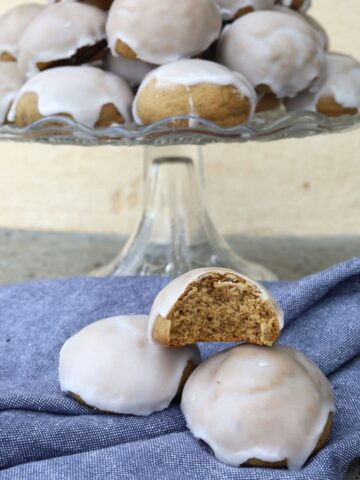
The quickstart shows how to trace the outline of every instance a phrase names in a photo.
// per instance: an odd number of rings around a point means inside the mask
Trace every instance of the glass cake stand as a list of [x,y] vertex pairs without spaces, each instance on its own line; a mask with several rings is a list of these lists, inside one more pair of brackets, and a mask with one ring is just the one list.
[[[8,125],[0,127],[0,140],[44,143],[54,145],[68,144],[82,146],[112,145],[117,146],[144,146],[144,201],[141,219],[135,231],[118,257],[110,264],[95,273],[101,275],[177,275],[194,268],[209,266],[229,267],[259,280],[275,280],[275,275],[263,266],[251,262],[237,255],[218,232],[211,220],[204,202],[203,192],[204,186],[202,146],[211,143],[243,143],[251,141],[265,142],[289,138],[297,138],[344,131],[360,126],[360,115],[329,118],[313,112],[301,112],[287,113],[280,111],[266,115],[257,116],[251,124],[226,129],[196,117],[175,117],[163,120],[147,127],[127,126],[115,126],[103,129],[91,129],[69,119],[58,117],[42,119],[23,129]],[[191,119],[191,128],[169,127],[169,121],[186,118]]]

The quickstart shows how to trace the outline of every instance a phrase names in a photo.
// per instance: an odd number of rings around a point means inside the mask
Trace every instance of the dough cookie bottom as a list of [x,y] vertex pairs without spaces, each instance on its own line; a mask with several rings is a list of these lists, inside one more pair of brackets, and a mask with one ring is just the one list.
[[292,0],[292,2],[290,8],[297,10],[299,10],[303,7],[304,1],[305,0]]
[[[311,455],[312,456],[319,452],[327,443],[332,429],[333,423],[333,414],[330,414],[322,434],[314,450]],[[249,459],[244,465],[253,467],[268,468],[287,468],[287,461],[286,459],[282,461],[276,462],[267,462],[256,459]]]
[[1,54],[0,52],[0,61],[5,62],[15,62],[17,61],[15,57],[10,54],[6,52],[2,52]]
[[249,6],[250,7],[245,7],[237,11],[235,15],[234,16],[234,20],[235,20],[247,14],[251,13],[255,11],[254,8]]
[[83,47],[77,50],[77,52],[69,58],[65,59],[61,59],[48,62],[39,62],[36,64],[38,69],[42,71],[46,70],[50,68],[65,66],[75,66],[93,62],[100,60],[104,57],[107,51],[107,44],[106,40],[104,40],[99,42],[94,45],[88,46]]
[[260,85],[255,89],[259,97],[256,108],[256,113],[260,113],[264,112],[278,108],[281,102],[268,86],[264,84],[265,85]]
[[[294,10],[301,10],[305,5],[306,4],[306,0],[292,0],[292,1],[288,7]],[[284,5],[284,2],[281,0],[279,0],[275,3],[282,5]]]
[[115,50],[117,54],[125,58],[129,59],[134,60],[138,58],[136,53],[125,43],[118,39],[116,43]]
[[326,97],[323,97],[319,99],[316,105],[316,109],[318,112],[330,117],[337,117],[345,115],[355,115],[359,112],[357,108],[348,108],[338,104],[334,98],[330,96]]
[[[89,5],[94,6],[101,9],[106,11],[109,10],[113,2],[113,0],[78,0],[80,4],[81,3],[84,3]],[[51,3],[59,3],[60,0],[52,0]]]
[[[44,117],[40,112],[38,106],[38,96],[34,93],[24,93],[17,104],[15,119],[15,124],[21,128],[25,127]],[[122,115],[112,103],[109,103],[102,106],[100,114],[95,126],[96,127],[107,127],[114,123],[118,123],[123,124],[125,121]],[[73,117],[65,112],[59,112],[53,115],[73,119]]]
[[[194,362],[190,361],[189,360],[183,372],[182,377],[180,381],[178,390],[175,397],[174,396],[174,400],[177,399],[181,398],[181,395],[186,382],[190,376],[197,366]],[[83,400],[81,396],[73,392],[68,392],[68,395],[82,405],[87,407],[90,408],[95,409],[104,413],[115,413],[110,411],[100,410],[94,406],[90,405]]]
[[113,2],[113,0],[83,0],[83,3],[87,3],[88,4],[99,8],[106,11],[109,10]]
[[[137,109],[138,115],[144,125],[148,125],[167,117],[182,115],[195,115],[224,127],[232,127],[247,121],[251,111],[251,103],[246,97],[242,96],[238,90],[232,85],[198,84],[199,85],[185,86],[181,85],[167,88],[158,88],[154,79],[140,92],[137,103]],[[175,126],[188,127],[191,121],[187,120],[177,120],[169,123]]]

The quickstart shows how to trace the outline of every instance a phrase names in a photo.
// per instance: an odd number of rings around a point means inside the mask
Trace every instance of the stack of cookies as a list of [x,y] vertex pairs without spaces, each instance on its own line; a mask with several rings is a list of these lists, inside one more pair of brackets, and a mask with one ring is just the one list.
[[[274,344],[280,337],[284,322],[282,311],[270,293],[260,284],[234,271],[220,268],[206,268],[192,271],[175,279],[158,294],[153,304],[149,317],[139,316],[116,317],[99,321],[87,327],[66,342],[60,353],[59,377],[62,390],[84,404],[103,411],[121,414],[148,415],[167,408],[175,397],[181,397],[181,408],[189,428],[195,437],[207,443],[218,460],[233,466],[243,465],[300,469],[310,457],[325,445],[330,433],[335,405],[332,387],[320,370],[300,352],[290,348]],[[225,349],[201,362],[197,342],[236,342],[241,344],[229,349]],[[203,353],[210,350],[202,347]]]
[[256,113],[282,108],[316,111],[328,116],[355,115],[360,111],[360,65],[353,57],[329,52],[329,40],[325,31],[307,12],[311,5],[310,0],[185,0],[179,2],[168,0],[145,0],[89,0],[85,1],[63,0],[44,5],[29,3],[14,8],[0,18],[0,123],[14,123],[21,128],[47,116],[65,116],[90,127],[105,127],[122,124],[148,125],[168,117],[192,117],[169,119],[171,126],[192,127],[199,117],[223,127],[231,127],[250,122]]

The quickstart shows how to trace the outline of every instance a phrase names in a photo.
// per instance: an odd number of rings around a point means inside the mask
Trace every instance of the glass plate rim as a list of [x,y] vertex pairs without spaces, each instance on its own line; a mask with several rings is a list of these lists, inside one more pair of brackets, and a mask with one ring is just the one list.
[[[27,141],[32,141],[52,143],[87,144],[97,144],[108,143],[134,145],[153,143],[175,144],[190,142],[188,143],[239,142],[269,140],[303,137],[325,133],[330,133],[348,130],[352,128],[360,127],[360,114],[335,117],[329,117],[316,112],[308,111],[286,112],[270,112],[264,115],[257,115],[251,123],[228,128],[222,127],[214,123],[192,115],[182,115],[165,118],[147,126],[138,126],[134,124],[116,125],[104,128],[94,128],[88,127],[70,118],[59,116],[51,116],[42,118],[23,128],[17,127],[12,124],[7,124],[0,126],[0,140]],[[188,120],[191,127],[175,127],[173,123],[180,120]]]

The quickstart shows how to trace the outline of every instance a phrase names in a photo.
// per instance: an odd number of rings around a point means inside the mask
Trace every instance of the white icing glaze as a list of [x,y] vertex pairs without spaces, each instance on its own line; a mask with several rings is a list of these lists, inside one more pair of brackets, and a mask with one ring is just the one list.
[[155,65],[138,60],[127,59],[123,57],[115,57],[109,53],[106,58],[104,63],[105,69],[120,76],[129,82],[131,86],[135,87],[139,86],[147,74],[157,66]]
[[0,17],[0,53],[8,53],[17,59],[19,50],[19,40],[25,29],[43,9],[43,5],[32,3],[24,4],[13,8]]
[[18,91],[21,87],[25,80],[22,74],[19,70],[15,62],[0,62],[0,125],[5,122],[6,116],[12,103],[15,99]]
[[[303,2],[299,10],[298,11],[302,12],[306,12],[311,6],[312,2],[311,0],[303,0]],[[293,2],[293,0],[280,0],[280,2],[284,7],[288,7],[289,8],[292,6]]]
[[259,11],[244,16],[225,28],[221,37],[218,52],[218,60],[230,68],[241,73],[249,79],[254,86],[268,85],[279,98],[291,97],[311,86],[325,74],[325,53],[323,44],[317,32],[306,22],[294,15],[277,11]]
[[101,410],[115,413],[139,415],[148,415],[167,408],[176,395],[185,369],[189,361],[199,364],[199,353],[196,346],[172,349],[148,345],[146,332],[147,316],[125,316],[106,319],[93,323],[69,339],[63,346],[60,354],[59,371],[60,386],[63,391],[77,394],[86,403]]
[[231,20],[239,10],[249,7],[253,8],[254,11],[259,10],[264,10],[271,9],[274,5],[276,0],[215,0],[217,4],[220,8],[221,13],[224,20]]
[[94,45],[106,38],[105,28],[106,18],[105,12],[93,6],[77,3],[60,2],[46,7],[25,30],[20,40],[18,61],[19,67],[28,78],[38,72],[37,64],[41,62],[48,62],[71,58],[80,48]]
[[319,39],[322,43],[324,49],[328,51],[330,44],[330,40],[328,35],[326,31],[318,21],[311,16],[292,9],[289,9],[283,6],[279,5],[274,5],[273,10],[285,13],[294,15],[294,16],[307,22],[310,26],[314,28],[315,32],[319,35]]
[[[160,89],[170,88],[181,85],[188,87],[201,84],[212,84],[224,86],[229,85],[233,85],[242,95],[250,100],[251,108],[250,119],[253,115],[256,107],[257,99],[256,93],[248,80],[240,74],[232,71],[222,65],[209,61],[197,59],[184,59],[177,62],[173,62],[162,66],[150,72],[145,78],[140,86],[133,105],[133,114],[135,121],[139,124],[143,124],[137,112],[137,102],[142,92],[147,85],[154,80],[156,81],[156,87]],[[192,107],[191,110],[193,115],[197,115],[196,114],[189,89],[189,102]]]
[[9,120],[14,122],[18,100],[26,93],[35,93],[38,97],[38,109],[43,117],[64,113],[69,114],[77,121],[89,127],[94,127],[100,115],[102,107],[111,102],[122,115],[127,123],[131,121],[131,109],[133,94],[127,83],[117,75],[89,66],[81,66],[77,67],[62,67],[46,70],[31,78],[26,83],[20,90],[14,103],[9,113]]
[[206,50],[219,36],[222,22],[220,12],[213,0],[183,0],[179,1],[167,0],[152,0],[150,4],[148,0],[115,0],[110,9],[107,26],[107,33],[110,47],[114,56],[118,55],[115,49],[117,40],[121,40],[133,50],[141,60],[155,64],[162,64],[178,60],[181,58],[194,56]]
[[216,355],[199,366],[193,373],[186,384],[183,394],[181,406],[189,428],[196,438],[202,439],[211,446],[217,459],[229,465],[238,466],[253,458],[268,462],[274,462],[286,460],[290,469],[299,470],[312,453],[325,427],[330,413],[335,411],[334,397],[331,385],[319,369],[301,353],[289,348],[277,345],[271,348],[248,345],[242,345]]
[[316,93],[306,92],[299,95],[293,99],[286,100],[285,104],[288,111],[304,110],[317,111],[316,105],[321,98],[328,97],[333,97],[338,104],[346,108],[357,108],[360,113],[360,63],[351,56],[335,53],[329,53],[327,56],[327,74],[324,82]]
[[148,331],[149,342],[154,342],[152,335],[155,323],[158,316],[166,318],[182,294],[183,294],[190,284],[196,281],[210,273],[217,273],[224,274],[229,273],[247,281],[258,289],[262,299],[270,302],[278,314],[279,326],[281,330],[284,325],[284,316],[282,311],[269,291],[259,283],[244,275],[230,269],[211,267],[209,268],[202,268],[193,270],[178,277],[172,281],[162,290],[159,293],[155,299],[149,316]]

